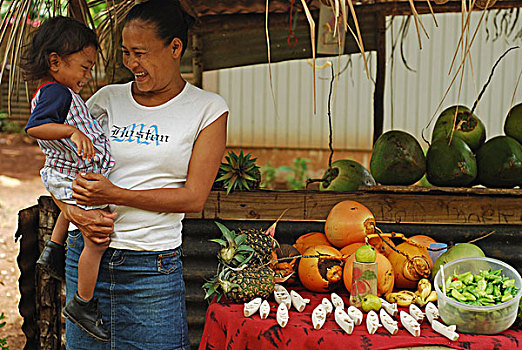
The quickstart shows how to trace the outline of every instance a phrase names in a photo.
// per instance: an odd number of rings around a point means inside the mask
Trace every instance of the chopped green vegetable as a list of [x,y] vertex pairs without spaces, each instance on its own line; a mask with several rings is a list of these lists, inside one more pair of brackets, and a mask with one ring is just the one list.
[[449,276],[446,281],[446,292],[447,296],[459,302],[474,305],[493,305],[505,302],[512,299],[518,293],[518,289],[515,285],[515,280],[502,275],[502,269],[496,270],[480,270],[479,273],[474,275],[470,272]]

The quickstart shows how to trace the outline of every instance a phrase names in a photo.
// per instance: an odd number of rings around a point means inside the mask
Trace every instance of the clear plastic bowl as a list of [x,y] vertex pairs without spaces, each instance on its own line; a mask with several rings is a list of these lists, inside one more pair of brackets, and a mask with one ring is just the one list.
[[486,334],[497,334],[509,328],[515,321],[517,314],[520,300],[522,293],[522,280],[520,274],[511,266],[499,260],[491,258],[465,258],[452,261],[443,266],[444,276],[446,279],[454,273],[461,274],[469,271],[474,274],[479,273],[480,270],[494,270],[503,269],[501,274],[515,280],[515,285],[518,290],[518,292],[514,298],[501,304],[485,306],[470,305],[459,302],[445,295],[442,290],[442,269],[438,271],[435,277],[434,284],[438,299],[438,307],[440,316],[446,325],[457,325],[457,332],[465,333]]

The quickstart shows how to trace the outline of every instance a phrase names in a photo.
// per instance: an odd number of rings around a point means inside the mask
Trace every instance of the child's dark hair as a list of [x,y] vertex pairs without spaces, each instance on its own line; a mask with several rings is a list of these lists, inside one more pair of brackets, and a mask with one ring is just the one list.
[[80,51],[89,46],[94,46],[98,51],[99,47],[96,33],[85,25],[77,20],[69,17],[57,16],[46,20],[36,31],[22,57],[21,64],[24,74],[25,79],[31,81],[38,80],[47,76],[50,68],[49,55],[54,52],[63,58]]
[[148,0],[132,7],[125,19],[125,24],[135,20],[139,20],[154,25],[158,37],[167,45],[176,37],[180,39],[183,45],[182,56],[187,46],[188,38],[188,29],[194,20],[182,7],[178,0]]

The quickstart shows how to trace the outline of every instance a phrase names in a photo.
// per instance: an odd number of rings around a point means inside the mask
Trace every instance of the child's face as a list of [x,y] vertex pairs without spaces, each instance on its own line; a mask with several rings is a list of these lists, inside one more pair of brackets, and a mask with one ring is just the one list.
[[96,59],[97,52],[94,46],[88,46],[78,52],[72,54],[65,57],[61,57],[55,54],[50,54],[50,72],[55,81],[63,85],[68,87],[76,93],[79,93],[85,84],[92,78],[91,71]]

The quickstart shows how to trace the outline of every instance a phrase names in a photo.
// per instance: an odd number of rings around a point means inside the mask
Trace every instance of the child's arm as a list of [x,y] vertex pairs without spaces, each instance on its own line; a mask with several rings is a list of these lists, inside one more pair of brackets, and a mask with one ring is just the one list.
[[94,147],[91,140],[82,132],[73,126],[65,124],[53,123],[46,123],[40,125],[28,128],[27,133],[34,138],[46,140],[54,140],[66,138],[70,138],[73,143],[77,146],[79,155],[81,156],[83,160],[94,158]]

